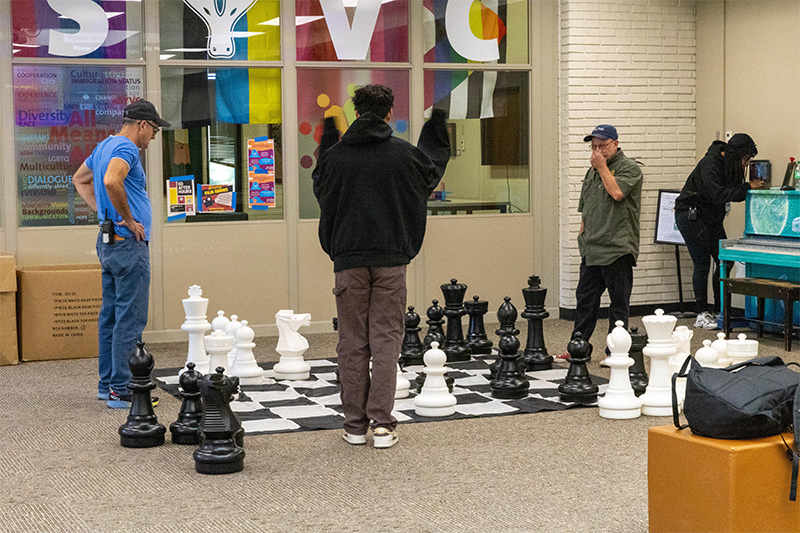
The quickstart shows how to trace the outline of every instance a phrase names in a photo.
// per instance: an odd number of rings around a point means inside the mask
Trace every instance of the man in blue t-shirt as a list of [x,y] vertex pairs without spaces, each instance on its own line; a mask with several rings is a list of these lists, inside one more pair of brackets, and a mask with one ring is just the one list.
[[98,398],[106,401],[109,408],[129,408],[132,395],[128,387],[131,377],[128,361],[140,339],[147,321],[149,300],[150,266],[148,243],[150,238],[152,216],[150,200],[146,191],[147,180],[141,163],[139,150],[144,150],[162,127],[170,127],[169,123],[161,119],[153,104],[145,100],[138,100],[125,108],[120,132],[100,142],[71,179],[76,190],[88,205],[97,212],[101,225],[96,247],[102,270],[103,301],[98,320],[99,338],[99,371]]

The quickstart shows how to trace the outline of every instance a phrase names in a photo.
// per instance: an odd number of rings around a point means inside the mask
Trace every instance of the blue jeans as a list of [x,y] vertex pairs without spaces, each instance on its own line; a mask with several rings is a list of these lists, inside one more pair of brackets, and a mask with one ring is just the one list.
[[102,233],[98,235],[96,247],[102,270],[102,282],[103,300],[98,320],[99,340],[99,375],[98,392],[107,393],[110,389],[119,394],[129,395],[128,385],[131,379],[129,359],[134,351],[146,325],[148,316],[150,276],[150,261],[148,243],[130,238],[111,244],[103,244]]

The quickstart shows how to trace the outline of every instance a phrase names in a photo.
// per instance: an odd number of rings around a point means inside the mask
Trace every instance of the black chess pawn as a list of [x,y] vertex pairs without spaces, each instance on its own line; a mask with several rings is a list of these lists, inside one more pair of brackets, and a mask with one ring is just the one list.
[[629,369],[629,376],[632,388],[637,397],[644,393],[648,384],[649,380],[644,363],[643,348],[646,346],[648,338],[646,333],[638,333],[638,327],[633,325],[630,329],[631,341],[631,346],[629,350],[629,356],[633,359],[634,363]]
[[239,389],[239,377],[224,376],[224,367],[217,367],[216,373],[204,376],[198,383],[204,406],[204,410],[200,424],[200,444],[193,454],[196,472],[204,474],[227,474],[242,471],[244,464],[245,451],[237,442],[236,435],[242,431],[240,419],[230,408],[230,401]]
[[521,360],[527,371],[537,371],[553,369],[553,357],[548,354],[544,342],[542,321],[550,315],[545,309],[544,304],[548,289],[540,287],[540,278],[534,275],[529,277],[527,288],[521,289],[526,303],[525,309],[520,316],[528,321],[527,343]]
[[187,369],[180,377],[182,403],[177,420],[170,425],[171,441],[176,444],[198,445],[199,441],[199,426],[203,411],[203,405],[198,383],[202,375],[196,371],[194,361],[186,364]]
[[495,378],[490,381],[491,393],[492,397],[503,399],[517,399],[527,397],[530,385],[518,361],[520,356],[519,349],[520,343],[516,335],[503,335],[498,343],[500,364],[497,370]]
[[469,319],[467,335],[466,339],[473,355],[486,355],[491,353],[493,342],[488,340],[485,329],[483,316],[488,312],[488,302],[480,300],[476,294],[471,302],[467,300],[464,304]]
[[471,354],[471,350],[464,338],[461,318],[467,313],[462,302],[468,285],[459,283],[454,277],[449,283],[441,285],[441,289],[443,293],[445,301],[444,315],[447,319],[447,329],[445,343],[442,349],[446,354],[448,362],[461,361],[469,361]]
[[165,443],[166,427],[159,423],[153,409],[151,391],[156,388],[156,384],[151,380],[151,373],[154,367],[154,357],[144,349],[144,342],[138,341],[137,348],[129,358],[129,365],[132,375],[132,380],[128,386],[132,394],[131,408],[126,423],[119,427],[120,442],[123,447],[134,448],[143,448],[159,446]]
[[444,321],[444,310],[438,304],[438,300],[434,299],[431,306],[427,310],[426,314],[429,318],[426,322],[429,326],[428,332],[423,340],[424,351],[431,349],[431,343],[435,341],[439,343],[439,346],[444,346],[445,338],[443,327]]
[[[497,316],[500,326],[495,332],[501,338],[508,336],[515,336],[519,334],[519,330],[515,328],[515,324],[518,314],[516,308],[511,302],[511,298],[506,296],[503,303],[499,308],[497,312]],[[503,360],[499,356],[490,366],[490,379],[495,379],[498,370]]]
[[401,354],[400,361],[403,366],[424,364],[423,356],[424,352],[423,344],[418,334],[422,330],[418,326],[421,320],[419,315],[415,312],[413,306],[409,306],[408,311],[405,315],[405,333],[401,348]]
[[583,339],[580,332],[574,332],[572,338],[568,344],[567,350],[570,356],[568,359],[569,367],[564,383],[559,385],[558,390],[561,401],[585,404],[596,403],[599,390],[598,386],[591,381],[586,365],[590,361],[593,348],[591,344]]

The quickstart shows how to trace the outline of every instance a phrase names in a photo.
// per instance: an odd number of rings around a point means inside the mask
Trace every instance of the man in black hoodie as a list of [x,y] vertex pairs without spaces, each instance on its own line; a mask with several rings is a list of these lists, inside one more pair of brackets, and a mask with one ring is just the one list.
[[[727,142],[713,141],[707,152],[689,176],[675,203],[675,214],[676,224],[686,244],[694,266],[692,281],[698,315],[694,327],[712,330],[718,329],[717,320],[720,309],[719,264],[719,240],[727,238],[723,223],[726,212],[726,203],[744,201],[748,190],[765,188],[767,184],[762,180],[745,181],[745,168],[758,151],[752,137],[743,133],[737,133]],[[715,264],[712,279],[714,299],[714,309],[709,308],[707,297],[708,275],[712,258]]]
[[419,252],[426,228],[427,200],[444,173],[450,154],[449,139],[446,131],[444,112],[436,110],[421,132],[417,147],[394,136],[389,125],[394,97],[390,88],[379,85],[369,85],[356,90],[353,99],[357,117],[339,141],[333,118],[326,119],[317,166],[313,172],[314,192],[320,205],[319,239],[322,247],[334,264],[339,341],[337,350],[345,433],[343,437],[349,444],[365,444],[367,430],[372,427],[375,448],[387,448],[397,442],[396,419],[391,414],[396,386],[397,364],[403,337],[406,300],[406,266]]

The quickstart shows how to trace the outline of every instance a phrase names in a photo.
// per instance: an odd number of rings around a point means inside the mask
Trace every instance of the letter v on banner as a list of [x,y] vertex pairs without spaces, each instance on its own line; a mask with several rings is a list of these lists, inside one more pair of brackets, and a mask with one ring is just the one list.
[[350,26],[344,4],[344,0],[319,0],[337,57],[341,60],[365,60],[367,55],[381,6],[382,0],[360,0],[354,12],[352,27]]
[[474,61],[494,61],[500,59],[499,47],[496,39],[479,39],[472,31],[470,27],[470,10],[474,0],[448,0],[445,13],[445,24],[447,37],[453,49],[464,58]]

